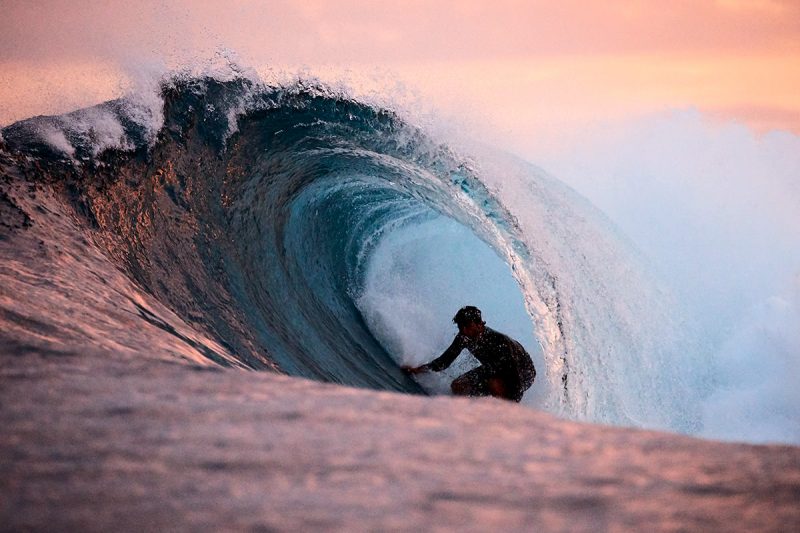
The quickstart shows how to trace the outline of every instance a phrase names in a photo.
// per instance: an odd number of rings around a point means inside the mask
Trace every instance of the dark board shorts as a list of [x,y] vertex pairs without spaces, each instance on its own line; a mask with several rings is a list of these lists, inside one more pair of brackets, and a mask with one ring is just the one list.
[[517,402],[521,401],[524,393],[533,383],[536,374],[520,376],[519,373],[512,371],[498,372],[491,369],[484,365],[482,365],[467,372],[458,378],[457,381],[465,381],[469,384],[470,396],[487,396],[492,395],[492,391],[491,384],[492,380],[501,380],[503,391],[502,397]]

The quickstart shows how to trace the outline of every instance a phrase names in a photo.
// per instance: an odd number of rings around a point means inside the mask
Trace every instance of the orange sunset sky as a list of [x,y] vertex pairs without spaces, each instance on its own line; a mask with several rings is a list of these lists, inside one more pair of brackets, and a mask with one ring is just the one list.
[[198,58],[208,58],[222,47],[234,51],[243,63],[256,69],[305,67],[309,72],[381,73],[382,79],[394,79],[447,115],[470,114],[488,121],[495,130],[522,138],[575,129],[600,121],[623,120],[675,108],[695,108],[711,118],[744,123],[759,132],[778,128],[800,134],[800,0],[546,1],[314,1],[235,1],[133,2],[0,0],[0,125],[38,114],[59,113],[120,95],[136,72],[150,68],[175,68]]

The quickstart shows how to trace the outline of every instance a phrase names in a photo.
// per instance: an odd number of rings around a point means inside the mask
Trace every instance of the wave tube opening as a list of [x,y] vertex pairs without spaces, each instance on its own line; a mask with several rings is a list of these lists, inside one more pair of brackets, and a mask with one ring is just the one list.
[[[302,362],[331,381],[360,384],[383,388],[418,389],[397,373],[400,364],[421,364],[435,358],[449,345],[456,331],[451,319],[457,309],[468,304],[479,306],[492,326],[517,338],[534,356],[541,369],[543,362],[533,335],[533,328],[519,285],[498,253],[466,226],[426,205],[415,187],[407,188],[406,179],[417,171],[397,162],[387,167],[364,158],[357,164],[320,176],[294,194],[283,233],[283,267],[292,296],[286,299],[284,310],[294,330],[310,332],[304,340],[312,344]],[[422,377],[419,382],[428,393],[449,393],[449,381],[478,364],[467,352],[447,371]],[[286,363],[299,363],[296,349]],[[303,367],[289,367],[290,371],[303,374]]]
[[[518,339],[531,354],[538,369],[544,365],[520,289],[507,264],[488,246],[464,226],[447,217],[431,214],[428,219],[418,223],[405,225],[383,238],[370,258],[362,291],[357,303],[374,335],[395,359],[402,364],[420,365],[439,355],[450,344],[457,329],[450,319],[460,307],[469,304],[479,306],[488,325]],[[466,352],[445,372],[421,375],[418,380],[430,392],[449,394],[449,382],[462,373],[478,365],[477,361]],[[535,397],[542,387],[535,387],[525,398]]]

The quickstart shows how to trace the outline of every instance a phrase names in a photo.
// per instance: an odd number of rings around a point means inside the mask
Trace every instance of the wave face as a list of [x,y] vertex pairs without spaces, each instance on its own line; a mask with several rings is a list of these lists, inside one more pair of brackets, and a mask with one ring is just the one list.
[[184,320],[214,337],[234,358],[205,351],[214,364],[260,369],[275,365],[288,374],[344,384],[417,393],[438,391],[441,385],[423,381],[424,388],[400,372],[398,363],[428,360],[446,347],[421,340],[433,321],[443,332],[440,343],[453,333],[443,313],[454,313],[447,291],[483,299],[509,317],[489,324],[520,336],[536,360],[540,378],[526,401],[570,418],[694,431],[697,419],[693,385],[679,369],[690,355],[670,300],[610,224],[575,193],[535,167],[500,153],[477,149],[473,160],[462,157],[387,110],[373,107],[316,86],[269,87],[243,79],[223,81],[199,78],[173,80],[162,87],[163,110],[152,111],[124,99],[59,117],[39,117],[2,129],[5,151],[35,160],[39,181],[54,189],[78,214],[88,238],[135,283]]

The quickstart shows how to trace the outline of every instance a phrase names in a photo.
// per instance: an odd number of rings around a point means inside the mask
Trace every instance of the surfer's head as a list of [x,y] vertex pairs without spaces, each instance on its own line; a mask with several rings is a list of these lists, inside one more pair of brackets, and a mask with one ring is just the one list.
[[476,337],[482,333],[484,329],[485,323],[482,319],[481,312],[477,307],[471,306],[466,306],[459,309],[452,321],[458,326],[460,333],[472,338]]

